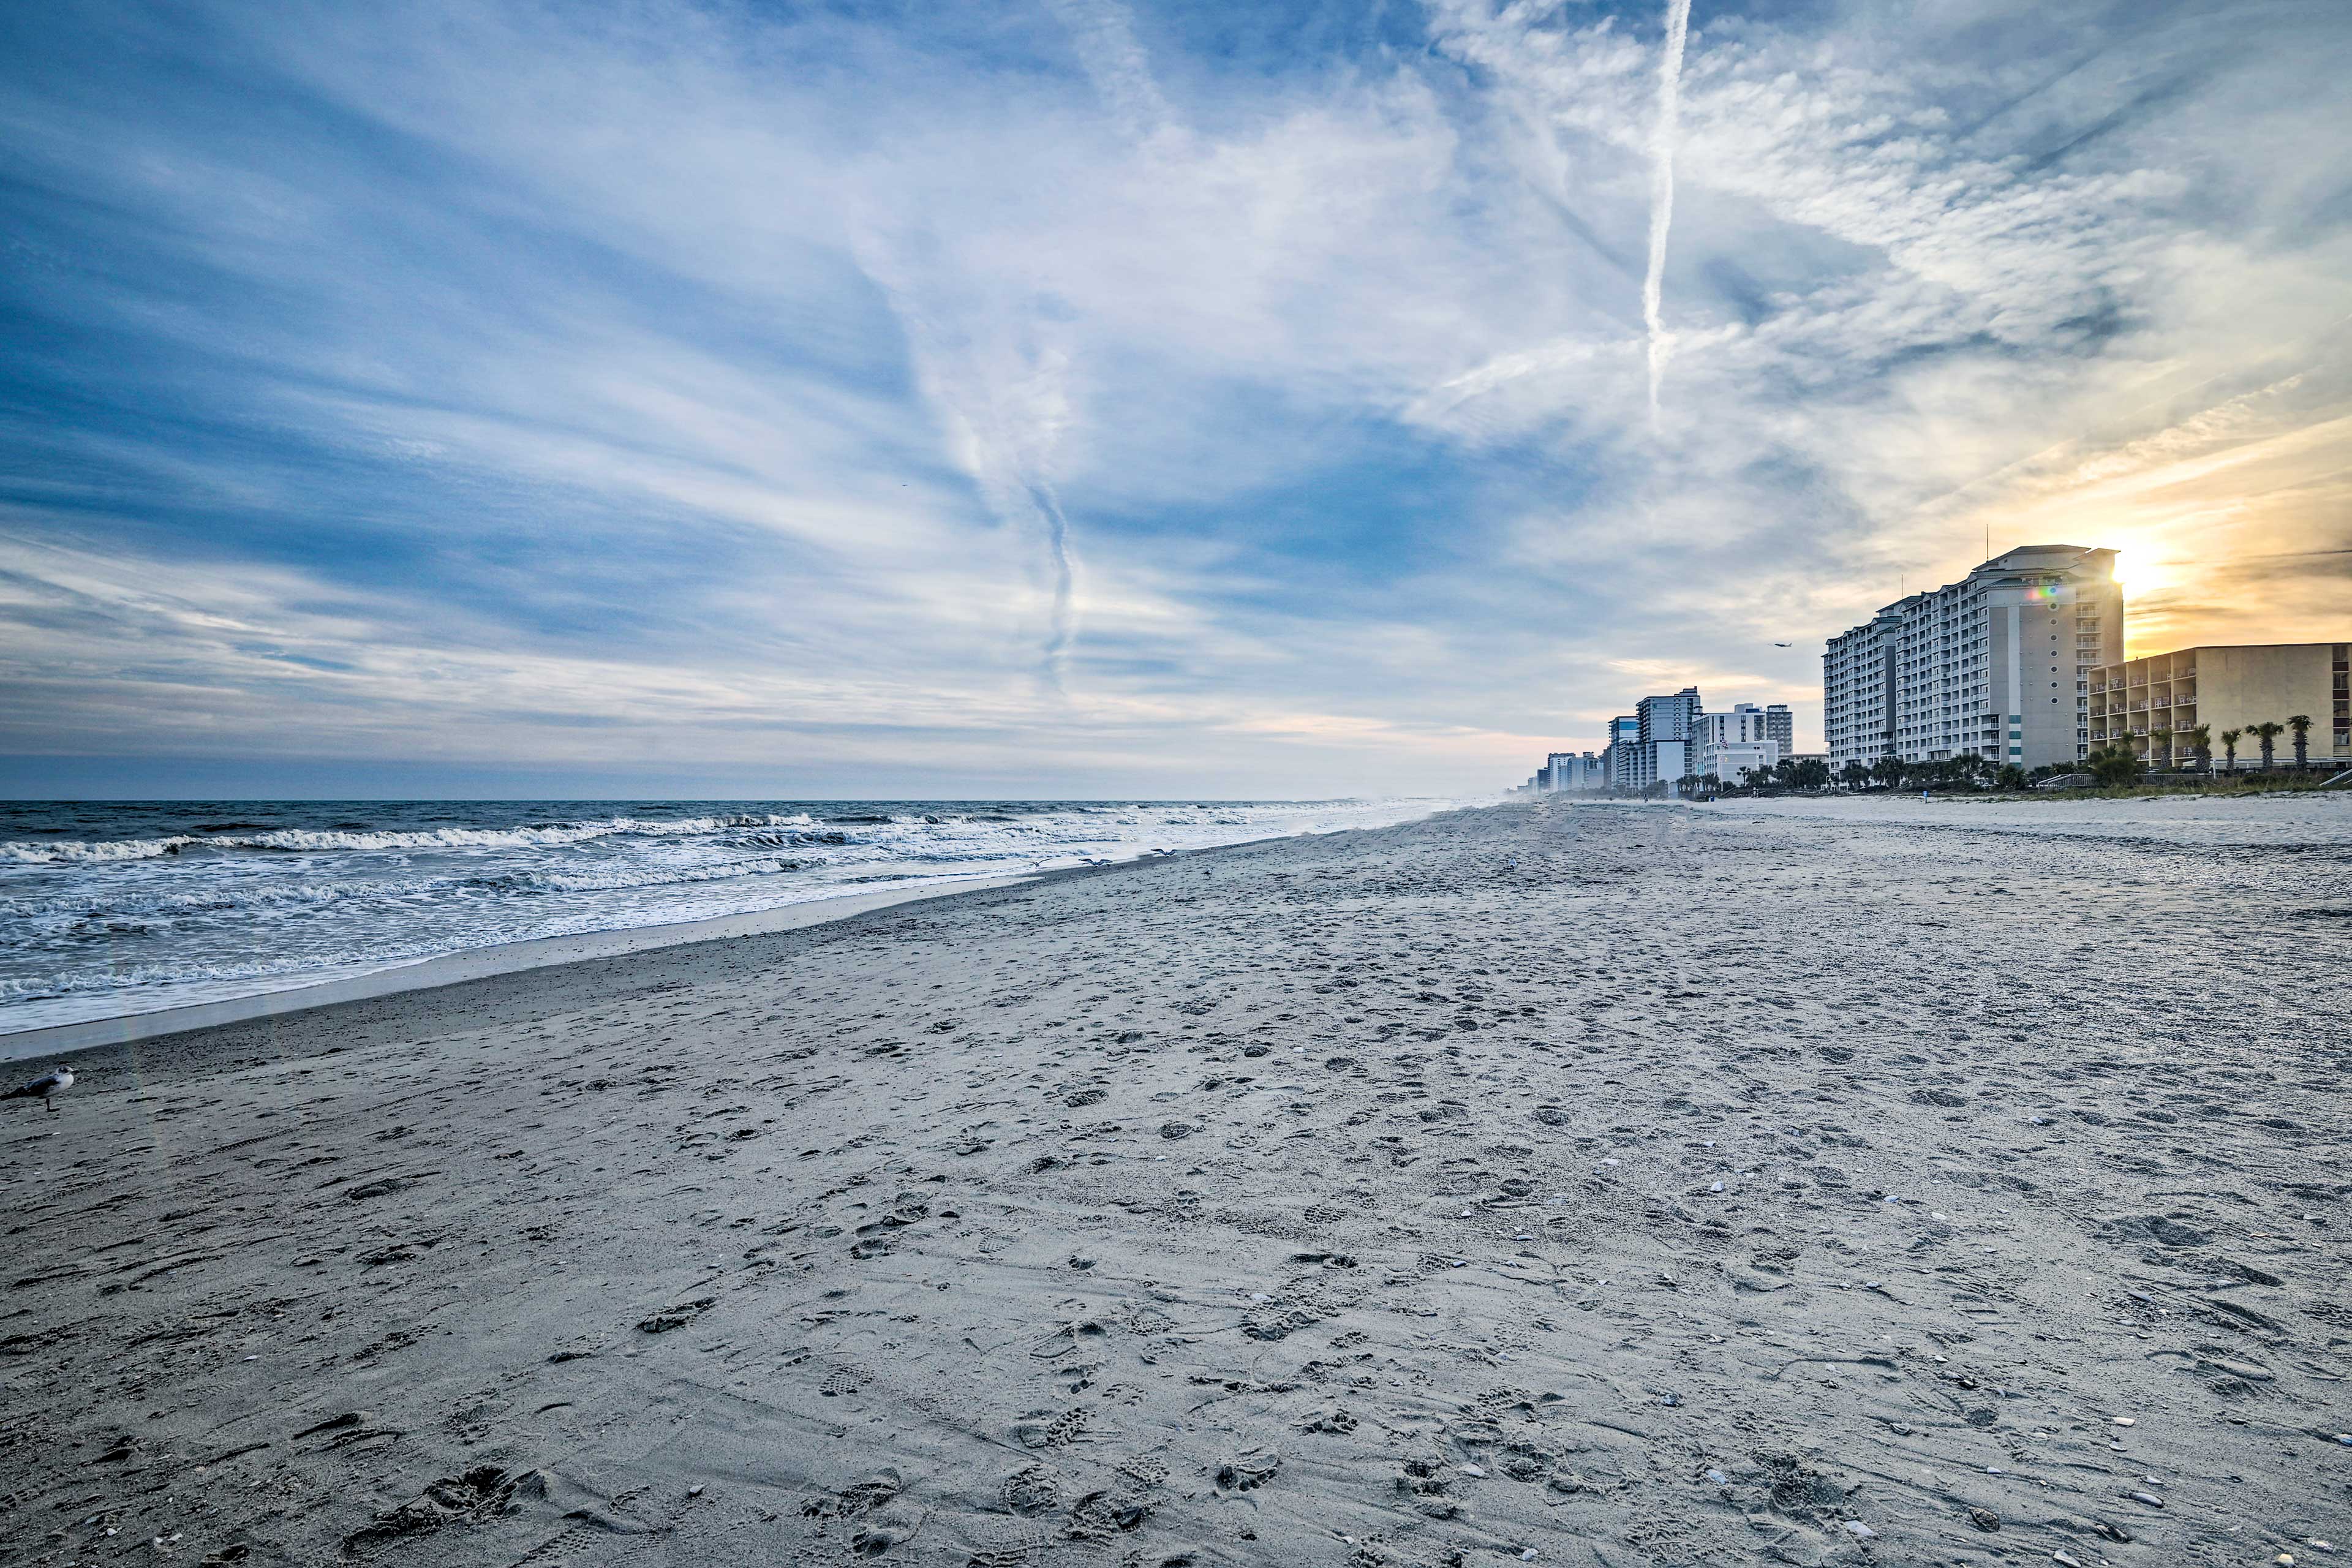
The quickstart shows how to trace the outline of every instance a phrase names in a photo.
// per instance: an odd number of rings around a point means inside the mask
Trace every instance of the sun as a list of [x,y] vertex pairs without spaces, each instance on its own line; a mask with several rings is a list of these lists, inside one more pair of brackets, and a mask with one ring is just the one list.
[[2173,563],[2161,558],[2154,547],[2142,543],[2118,547],[2113,571],[2114,579],[2124,592],[2126,602],[2160,593],[2173,579]]

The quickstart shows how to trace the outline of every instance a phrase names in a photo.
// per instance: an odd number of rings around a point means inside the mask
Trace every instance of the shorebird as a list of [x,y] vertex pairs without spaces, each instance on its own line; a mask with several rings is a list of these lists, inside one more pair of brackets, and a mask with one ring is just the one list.
[[0,1099],[27,1098],[40,1100],[52,1113],[56,1108],[54,1097],[71,1087],[76,1078],[70,1070],[60,1067],[5,1093]]

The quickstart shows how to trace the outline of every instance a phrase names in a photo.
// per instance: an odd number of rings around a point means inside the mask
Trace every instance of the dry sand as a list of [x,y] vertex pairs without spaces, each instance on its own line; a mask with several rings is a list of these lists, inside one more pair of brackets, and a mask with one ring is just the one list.
[[8,1211],[0,1341],[0,1532],[6,1563],[1197,1564],[1906,1563],[2249,1563],[2352,1558],[2352,1281],[2346,1262],[2352,852],[2339,821],[2233,840],[2164,827],[2019,830],[1962,806],[1815,813],[1528,805],[1186,856],[887,910],[839,923],[525,972],[84,1054],[59,1110],[2,1105]]

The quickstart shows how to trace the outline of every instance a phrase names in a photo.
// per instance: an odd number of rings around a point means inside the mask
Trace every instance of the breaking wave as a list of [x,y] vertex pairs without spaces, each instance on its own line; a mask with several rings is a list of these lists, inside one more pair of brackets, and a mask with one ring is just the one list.
[[[803,812],[787,816],[756,815],[691,818],[667,821],[622,818],[486,828],[449,827],[423,830],[278,829],[247,836],[173,836],[163,838],[40,844],[18,841],[0,844],[0,858],[26,865],[142,859],[181,853],[191,847],[299,853],[561,847],[611,837],[679,837],[708,834],[727,829],[813,827],[815,820]],[[856,819],[887,823],[887,816]]]
[[155,858],[173,854],[199,840],[188,836],[175,836],[164,838],[42,844],[17,842],[0,843],[0,861],[28,865],[93,863]]
[[879,885],[1029,873],[1289,834],[1385,825],[1441,809],[1451,802],[1193,803],[958,802],[602,803],[586,809],[557,803],[0,803],[0,1032],[247,995],[508,942],[749,914]]

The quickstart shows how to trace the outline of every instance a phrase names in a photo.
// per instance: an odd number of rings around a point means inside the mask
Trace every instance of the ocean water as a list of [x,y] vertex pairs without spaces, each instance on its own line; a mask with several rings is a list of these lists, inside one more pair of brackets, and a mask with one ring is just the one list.
[[1388,825],[1465,803],[1440,800],[1297,802],[425,802],[0,803],[0,1034],[287,989],[512,941],[667,924],[755,911],[871,889],[1079,866],[1258,838]]

